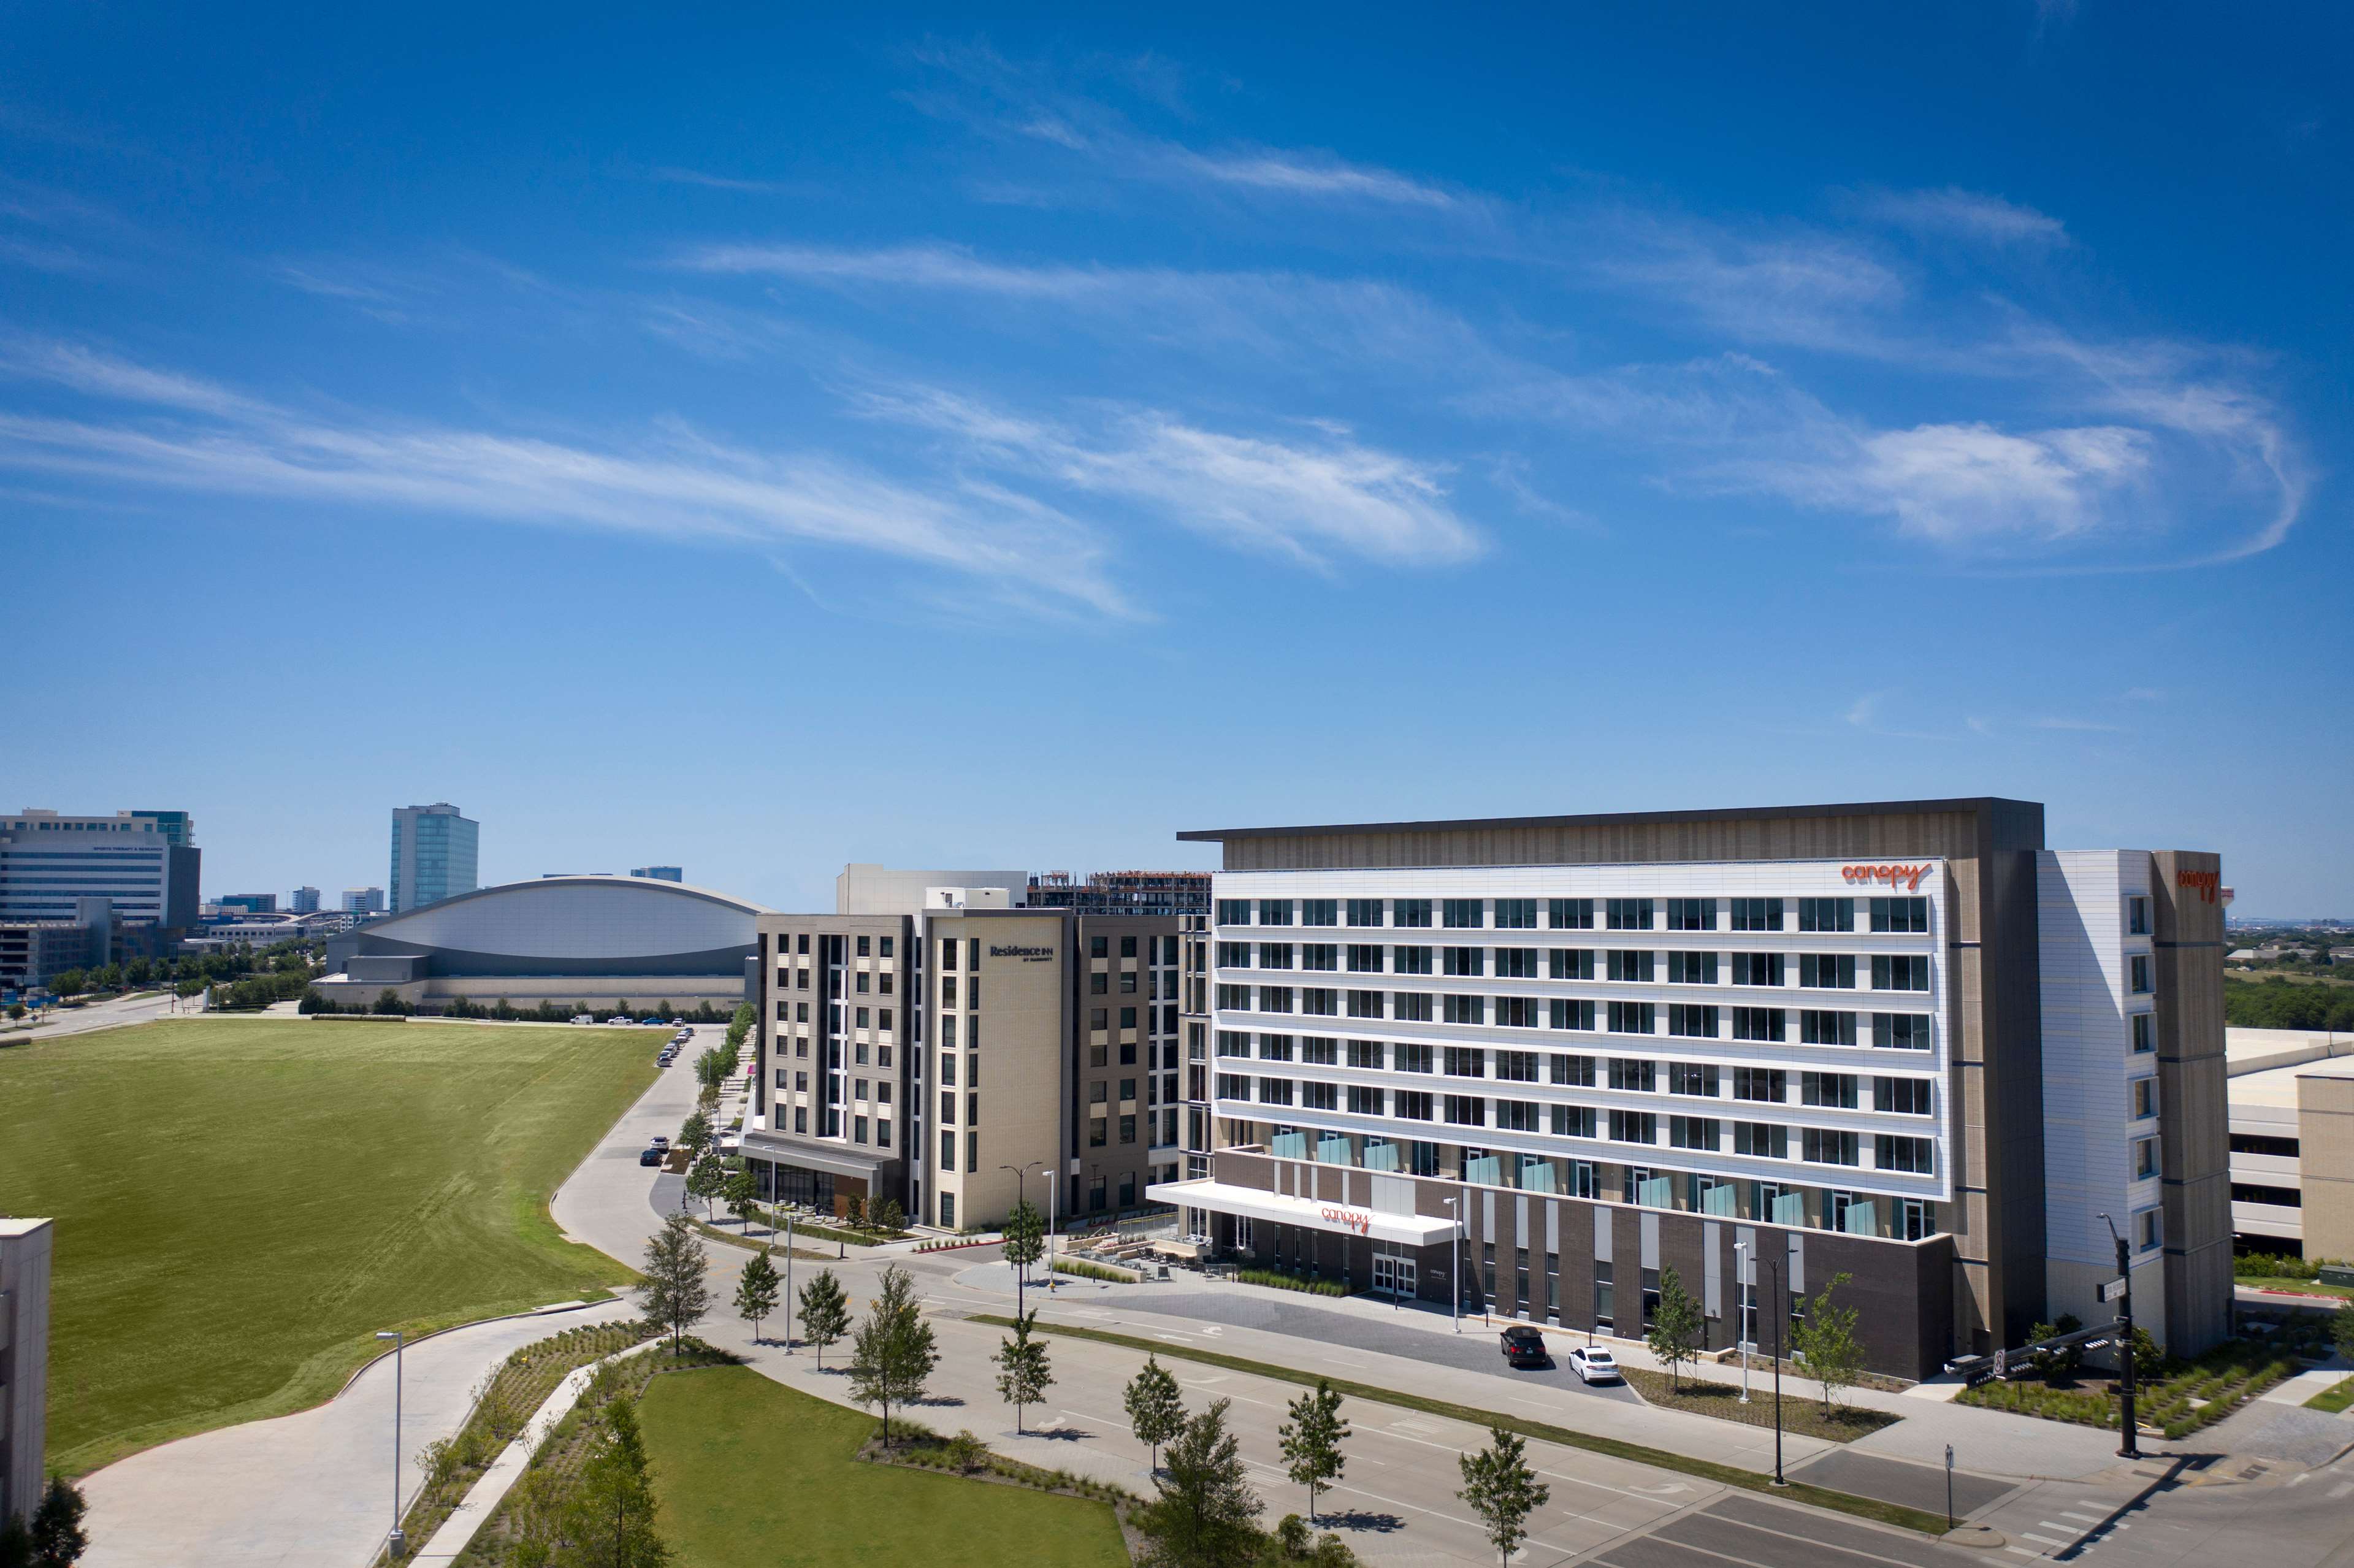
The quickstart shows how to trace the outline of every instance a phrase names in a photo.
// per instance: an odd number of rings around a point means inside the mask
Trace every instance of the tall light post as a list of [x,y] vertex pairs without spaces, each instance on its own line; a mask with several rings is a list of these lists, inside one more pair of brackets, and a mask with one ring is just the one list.
[[1750,1404],[1750,1361],[1751,1311],[1749,1253],[1750,1244],[1737,1241],[1734,1246],[1736,1257],[1736,1287],[1740,1294],[1739,1324],[1738,1335],[1742,1354],[1743,1380],[1739,1404]]
[[[1013,1172],[1017,1175],[1017,1210],[1026,1205],[1026,1175],[1028,1171],[1047,1162],[1034,1160],[1017,1166],[1011,1164],[1001,1164],[1000,1169]],[[1017,1265],[1017,1287],[1016,1298],[1017,1316],[1025,1309],[1026,1297],[1026,1265]]]
[[396,1380],[395,1420],[393,1425],[392,1521],[387,1542],[387,1553],[390,1558],[398,1559],[406,1554],[406,1542],[401,1522],[400,1497],[401,1460],[400,1431],[402,1409],[403,1358],[405,1344],[402,1330],[376,1331],[376,1340],[390,1340],[395,1342]]
[[1448,1197],[1441,1200],[1450,1212],[1451,1243],[1453,1253],[1450,1289],[1451,1300],[1450,1313],[1454,1333],[1460,1333],[1461,1253],[1461,1216],[1458,1212],[1458,1197]]
[[786,1354],[791,1355],[793,1343],[792,1315],[794,1302],[792,1280],[794,1214],[789,1208],[786,1212],[785,1233],[787,1247],[787,1257],[784,1291],[786,1325],[785,1340]]
[[2123,1443],[2117,1456],[2130,1459],[2139,1459],[2136,1407],[2137,1371],[2135,1361],[2130,1249],[2126,1238],[2118,1233],[2112,1218],[2105,1212],[2100,1215],[2110,1229],[2115,1245],[2122,1287],[2116,1329],[2121,1372],[2118,1387]]
[[1053,1162],[1048,1162],[1045,1173],[1049,1185],[1049,1205],[1046,1218],[1047,1282],[1050,1296],[1056,1292],[1058,1286],[1054,1266],[1055,1238],[1058,1226],[1058,1170]]
[[1780,1266],[1766,1260],[1761,1255],[1759,1261],[1771,1271],[1776,1283],[1778,1302],[1774,1366],[1774,1394],[1776,1452],[1774,1485],[1780,1488],[1787,1485],[1783,1469],[1783,1439],[1781,1386],[1781,1365],[1784,1352],[1783,1333],[1788,1316],[1786,1277]]

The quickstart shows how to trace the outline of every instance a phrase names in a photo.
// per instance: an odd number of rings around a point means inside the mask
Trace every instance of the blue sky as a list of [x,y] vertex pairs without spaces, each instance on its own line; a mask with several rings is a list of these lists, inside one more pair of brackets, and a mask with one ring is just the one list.
[[2349,24],[2333,9],[2000,5],[1500,13],[1439,35],[1421,12],[1038,13],[1012,24],[905,10],[831,20],[438,9],[387,14],[16,6],[0,55],[0,538],[21,700],[0,805],[195,810],[211,892],[381,882],[389,807],[450,799],[481,820],[487,878],[678,861],[695,879],[787,906],[822,905],[843,860],[1088,868],[1208,862],[1170,834],[1200,826],[1999,793],[2046,800],[2053,843],[2220,849],[2246,913],[2349,910],[2346,461]]

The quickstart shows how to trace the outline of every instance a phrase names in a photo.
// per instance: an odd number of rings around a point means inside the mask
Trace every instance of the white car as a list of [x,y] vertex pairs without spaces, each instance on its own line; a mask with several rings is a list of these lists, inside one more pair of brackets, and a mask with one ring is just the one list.
[[590,1024],[594,1022],[593,1017],[586,1012],[571,1016],[568,1022],[574,1025]]
[[1569,1351],[1568,1359],[1572,1370],[1587,1384],[1601,1383],[1623,1383],[1623,1377],[1612,1353],[1605,1348],[1579,1346]]

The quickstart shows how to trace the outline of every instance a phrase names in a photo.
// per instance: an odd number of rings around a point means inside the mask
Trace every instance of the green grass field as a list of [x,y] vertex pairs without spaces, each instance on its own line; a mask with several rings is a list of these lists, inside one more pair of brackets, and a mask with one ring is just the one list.
[[305,1408],[330,1396],[376,1348],[376,1329],[426,1330],[595,1293],[631,1277],[603,1255],[560,1240],[546,1207],[553,1191],[655,1075],[653,1042],[644,1031],[276,1020],[187,1019],[0,1050],[0,1198],[10,1211],[56,1218],[48,1462],[74,1475],[189,1433]]
[[780,1386],[748,1368],[733,1367],[658,1376],[649,1386],[640,1410],[661,1504],[661,1529],[681,1561],[703,1568],[784,1568],[788,1565],[921,1561],[930,1568],[993,1568],[1017,1563],[1037,1568],[1126,1568],[1129,1559],[1110,1508],[1103,1503],[948,1475],[856,1462],[854,1455],[878,1425],[873,1417]]

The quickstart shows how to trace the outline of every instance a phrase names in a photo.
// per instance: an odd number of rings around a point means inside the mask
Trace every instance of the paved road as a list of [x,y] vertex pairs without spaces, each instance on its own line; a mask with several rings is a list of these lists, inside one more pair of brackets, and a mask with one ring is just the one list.
[[49,1021],[25,1033],[13,1033],[5,1037],[10,1044],[36,1042],[175,1016],[198,1016],[202,999],[177,1001],[167,993],[133,999],[118,998],[94,1002],[80,1008],[53,1010]]

